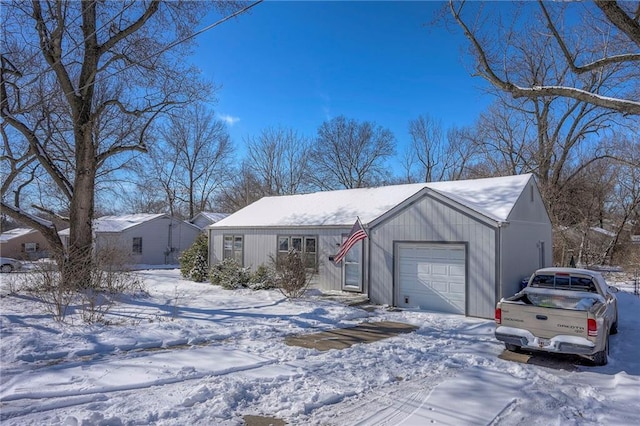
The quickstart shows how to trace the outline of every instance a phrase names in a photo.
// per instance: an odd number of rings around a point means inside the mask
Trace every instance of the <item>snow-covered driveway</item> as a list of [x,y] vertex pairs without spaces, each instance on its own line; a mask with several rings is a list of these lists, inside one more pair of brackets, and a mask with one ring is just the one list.
[[[619,294],[621,314],[619,334],[612,337],[609,366],[593,368],[584,362],[572,372],[498,359],[504,348],[493,338],[493,321],[421,312],[391,312],[381,308],[372,313],[315,296],[288,302],[277,291],[231,291],[181,280],[177,270],[142,271],[150,296],[124,300],[109,318],[113,325],[55,324],[39,305],[21,293],[0,298],[2,338],[1,342],[0,419],[3,425],[48,424],[86,425],[151,424],[169,425],[196,424],[242,425],[244,415],[266,415],[284,419],[288,424],[357,425],[489,424],[514,425],[524,422],[535,425],[566,424],[640,424],[640,355],[640,299],[624,292]],[[399,321],[417,325],[419,330],[381,341],[323,352],[285,345],[284,336],[355,325],[363,321]]]

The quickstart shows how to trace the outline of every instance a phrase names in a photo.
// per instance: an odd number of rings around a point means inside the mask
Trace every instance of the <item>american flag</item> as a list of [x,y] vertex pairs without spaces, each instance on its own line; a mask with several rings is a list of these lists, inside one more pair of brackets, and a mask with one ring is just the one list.
[[358,217],[350,232],[347,238],[343,243],[340,248],[338,253],[334,257],[334,262],[337,263],[341,262],[346,255],[349,250],[359,241],[364,239],[368,237]]

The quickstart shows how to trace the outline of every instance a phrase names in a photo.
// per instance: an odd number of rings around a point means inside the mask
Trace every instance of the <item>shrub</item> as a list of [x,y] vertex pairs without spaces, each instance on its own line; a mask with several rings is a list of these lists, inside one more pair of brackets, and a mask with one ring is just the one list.
[[24,275],[28,294],[41,301],[56,321],[64,322],[68,314],[79,312],[84,323],[106,323],[105,317],[111,309],[119,300],[125,294],[137,295],[145,292],[143,280],[136,274],[127,270],[127,258],[119,249],[111,247],[98,249],[95,254],[84,262],[83,268],[88,271],[88,282],[83,282],[82,286],[72,285],[62,279],[65,275],[63,269],[69,267],[63,262],[56,270],[44,265]]
[[250,275],[247,269],[240,266],[235,259],[228,258],[210,268],[209,276],[210,282],[215,285],[219,285],[226,289],[235,289],[248,286],[250,279]]
[[180,265],[181,275],[185,278],[198,282],[202,282],[207,279],[208,267],[208,237],[204,234],[200,234],[189,248],[183,252],[179,259]]
[[249,283],[249,287],[254,290],[264,290],[277,288],[274,277],[274,271],[265,265],[260,265],[255,271],[251,273]]
[[275,284],[285,297],[290,298],[297,298],[303,296],[307,289],[310,283],[312,275],[306,268],[304,260],[299,252],[295,251],[291,251],[285,255],[275,258]]

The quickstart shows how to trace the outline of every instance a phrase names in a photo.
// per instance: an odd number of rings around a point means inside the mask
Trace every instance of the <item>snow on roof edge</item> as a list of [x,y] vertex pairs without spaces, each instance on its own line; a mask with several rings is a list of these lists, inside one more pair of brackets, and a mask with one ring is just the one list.
[[519,175],[441,182],[395,185],[370,188],[346,189],[331,191],[318,191],[314,193],[264,197],[220,221],[207,227],[208,229],[229,228],[298,227],[333,226],[351,226],[358,216],[365,225],[376,220],[418,193],[427,188],[494,221],[501,222],[506,221],[520,195],[532,177],[531,173]]

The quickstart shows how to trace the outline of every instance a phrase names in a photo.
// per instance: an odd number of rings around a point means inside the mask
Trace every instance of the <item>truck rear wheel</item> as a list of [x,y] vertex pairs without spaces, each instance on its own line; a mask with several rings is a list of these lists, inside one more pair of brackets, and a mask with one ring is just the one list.
[[594,355],[592,359],[594,364],[598,366],[603,366],[607,364],[608,362],[608,354],[609,344],[608,339],[607,337],[604,350],[600,351],[595,354]]
[[521,348],[522,347],[513,344],[507,343],[505,343],[505,348],[510,351],[515,352],[519,352]]

